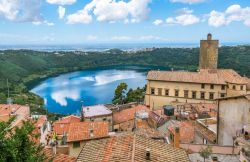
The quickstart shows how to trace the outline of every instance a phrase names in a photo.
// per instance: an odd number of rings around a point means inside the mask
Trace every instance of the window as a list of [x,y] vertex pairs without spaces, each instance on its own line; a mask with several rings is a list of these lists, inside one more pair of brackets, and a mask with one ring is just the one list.
[[214,93],[209,93],[209,99],[212,99],[210,100],[214,99]]
[[221,97],[226,97],[226,94],[225,93],[221,93]]
[[193,91],[192,94],[192,98],[195,99],[196,97],[196,91]]
[[73,148],[77,148],[80,147],[80,142],[78,140],[77,142],[73,142]]
[[155,93],[155,88],[151,88],[151,94],[154,95]]
[[165,89],[165,96],[169,96],[169,89]]
[[103,121],[106,121],[108,119],[104,118],[103,117]]
[[225,87],[227,86],[223,85],[221,86],[221,90],[225,90]]
[[233,86],[233,90],[236,90],[236,86],[234,84]]
[[210,86],[210,89],[214,89],[214,85],[212,83]]
[[184,97],[187,98],[189,97],[189,94],[188,96],[189,92],[188,90],[184,90]]
[[205,84],[201,84],[201,89],[205,89]]
[[175,96],[178,97],[179,95],[179,90],[175,90]]
[[201,92],[200,94],[200,98],[203,99],[205,99],[205,92]]
[[240,86],[241,90],[244,90],[244,86],[242,85]]
[[162,88],[158,88],[158,95],[162,95]]

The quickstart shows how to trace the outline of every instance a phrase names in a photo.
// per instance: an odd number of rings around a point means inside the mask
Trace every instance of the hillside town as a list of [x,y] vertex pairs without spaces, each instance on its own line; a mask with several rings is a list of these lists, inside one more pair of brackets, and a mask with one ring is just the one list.
[[32,121],[35,128],[33,132],[40,136],[35,142],[44,146],[44,152],[49,161],[58,162],[176,162],[250,162],[250,79],[240,75],[232,69],[222,69],[218,68],[219,46],[219,41],[212,38],[212,34],[208,34],[206,40],[201,40],[200,45],[199,66],[197,72],[179,71],[149,71],[147,77],[147,86],[144,101],[125,104],[114,104],[106,103],[90,106],[82,105],[80,116],[71,115],[60,118],[55,121],[50,121],[46,115],[32,114],[28,105],[4,104],[0,104],[0,122],[6,122],[15,117],[11,124],[11,129],[17,128],[22,126],[23,121]]

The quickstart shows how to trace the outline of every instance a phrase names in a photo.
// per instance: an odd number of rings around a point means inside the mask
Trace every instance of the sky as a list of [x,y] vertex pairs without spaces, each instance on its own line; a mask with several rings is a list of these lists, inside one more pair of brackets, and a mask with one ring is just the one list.
[[0,44],[4,45],[33,44],[84,44],[107,43],[198,43],[200,39],[206,38],[207,33],[212,33],[214,38],[219,40],[223,43],[250,43],[250,0],[0,0]]

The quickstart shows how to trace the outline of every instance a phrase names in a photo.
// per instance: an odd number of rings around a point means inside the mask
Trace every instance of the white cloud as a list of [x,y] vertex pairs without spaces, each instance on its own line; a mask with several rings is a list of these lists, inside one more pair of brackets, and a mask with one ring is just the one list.
[[183,9],[176,10],[176,13],[180,15],[185,14],[192,14],[193,12],[194,11],[188,8],[181,8]]
[[222,12],[214,11],[214,10],[210,12],[209,16],[208,23],[210,26],[219,27],[224,25],[228,25],[233,22],[237,21],[238,22],[243,22],[246,26],[250,26],[250,7],[247,7],[243,8],[239,5],[237,4],[229,6],[224,12]]
[[177,3],[181,3],[190,4],[201,3],[207,1],[205,0],[170,0],[170,2]]
[[200,18],[192,14],[193,12],[194,11],[187,8],[182,8],[184,9],[177,10],[178,16],[174,17],[169,17],[166,19],[166,23],[170,25],[178,24],[181,25],[185,26],[195,24],[199,22],[200,22]]
[[138,39],[141,41],[165,41],[168,40],[157,36],[149,35],[144,35],[146,36],[142,36]]
[[42,20],[44,21],[37,20],[39,21],[33,21],[32,24],[37,26],[41,25],[54,26],[54,23],[50,22],[46,21],[48,20]]
[[17,22],[31,22],[35,24],[42,24],[43,21],[45,23],[50,26],[54,24],[48,22],[42,17],[40,12],[41,10],[41,0],[0,0],[0,17],[2,17],[10,21]]
[[127,36],[114,36],[110,39],[116,41],[127,41],[133,39],[131,37]]
[[75,3],[77,1],[75,0],[47,0],[47,2],[51,4],[64,5],[70,5]]
[[118,0],[120,1],[112,0],[92,0],[91,2],[86,5],[83,9],[76,12],[76,13],[72,14],[67,17],[68,21],[68,23],[72,24],[77,23],[90,23],[92,20],[92,16],[96,17],[97,21],[104,22],[111,22],[113,23],[118,21],[122,21],[126,23],[130,22],[133,23],[139,22],[142,20],[146,19],[148,14],[150,10],[147,5],[152,1],[150,0],[132,0],[128,1]]
[[58,10],[59,19],[63,19],[65,14],[66,9],[64,7],[60,6],[59,5]]
[[78,12],[67,16],[67,23],[70,24],[82,23],[83,24],[88,24],[92,22],[92,16],[88,14],[88,12],[84,10],[82,10],[78,11]]
[[88,35],[86,39],[89,41],[93,41],[97,40],[97,36],[93,35]]
[[163,22],[163,20],[159,19],[156,20],[152,23],[157,26],[161,25]]

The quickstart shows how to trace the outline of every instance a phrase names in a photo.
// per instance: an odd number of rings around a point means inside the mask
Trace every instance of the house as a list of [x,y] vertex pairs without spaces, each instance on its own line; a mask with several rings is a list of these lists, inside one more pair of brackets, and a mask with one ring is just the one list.
[[67,143],[69,147],[69,155],[76,157],[77,157],[80,152],[82,148],[86,143],[87,141],[91,140],[95,140],[108,137],[109,136],[109,132],[108,127],[109,129],[109,124],[110,123],[101,121],[101,122],[96,121],[94,122],[86,122],[70,123],[67,136]]
[[218,144],[221,145],[230,145],[232,146],[234,142],[234,137],[240,136],[244,136],[245,138],[249,138],[250,128],[250,94],[246,94],[248,95],[243,95],[237,96],[218,99]]
[[119,162],[143,162],[147,161],[156,162],[190,162],[187,154],[184,150],[179,148],[175,148],[170,145],[157,141],[153,139],[138,135],[129,133],[130,134],[122,134],[108,138],[92,141],[87,142],[85,146],[82,149],[77,159],[77,162]]
[[198,119],[205,118],[217,117],[218,107],[217,109],[217,104],[211,103],[181,103],[176,105],[175,114],[178,117],[182,119],[187,119],[194,120]]
[[195,143],[200,144],[217,144],[217,119],[215,118],[208,118],[204,119],[197,119],[195,123]]
[[12,127],[16,127],[21,126],[23,121],[28,120],[30,116],[30,107],[28,106],[13,104],[0,104],[0,122],[5,122],[9,120],[10,118],[15,117],[15,119],[12,123]]
[[165,121],[164,117],[155,111],[151,111],[150,113],[149,111],[149,115],[148,122],[150,126],[151,127],[157,129],[157,128],[165,123]]
[[[158,128],[157,129],[166,139],[168,142],[169,143],[173,145],[177,145],[173,143],[175,143],[176,142],[178,146],[178,143],[193,143],[194,141],[194,135],[195,137],[194,128],[194,122],[192,121],[184,121],[170,120]],[[175,137],[178,136],[177,138]],[[178,138],[180,139],[177,139]],[[176,141],[177,140],[179,141]]]
[[113,121],[113,117],[112,112],[109,108],[104,105],[95,105],[93,106],[83,106],[82,109],[82,117],[83,121],[96,122],[108,122],[109,124],[109,131],[112,131]]
[[53,149],[45,148],[44,150],[45,156],[46,154],[47,160],[45,161],[50,162],[75,162],[76,160],[76,158],[65,154],[59,153],[54,154],[52,150]]
[[77,123],[81,121],[80,117],[74,116],[75,115],[71,115],[69,116],[63,117],[63,118],[59,120],[54,122],[53,125],[53,130],[57,135],[61,136],[68,133],[69,125],[72,123]]
[[161,108],[165,105],[173,104],[178,103],[215,103],[214,99],[220,98],[247,94],[247,88],[250,80],[245,77],[240,76],[238,73],[231,69],[217,69],[218,53],[218,40],[212,40],[212,36],[213,35],[209,34],[207,40],[202,40],[201,42],[199,68],[198,72],[176,71],[150,71],[147,76],[147,87],[146,91],[145,100],[146,105],[153,109],[157,109]]
[[37,133],[38,134],[40,135],[39,139],[39,143],[44,144],[44,145],[48,144],[47,141],[47,136],[50,132],[51,131],[51,127],[50,123],[47,119],[47,116],[45,115],[32,115],[32,118],[34,122],[35,130]]
[[132,130],[135,126],[135,119],[138,118],[143,118],[147,119],[148,118],[148,114],[149,110],[146,106],[142,105],[134,105],[130,107],[132,108],[121,109],[120,112],[118,109],[117,111],[113,113],[113,130],[116,131],[132,131]]

